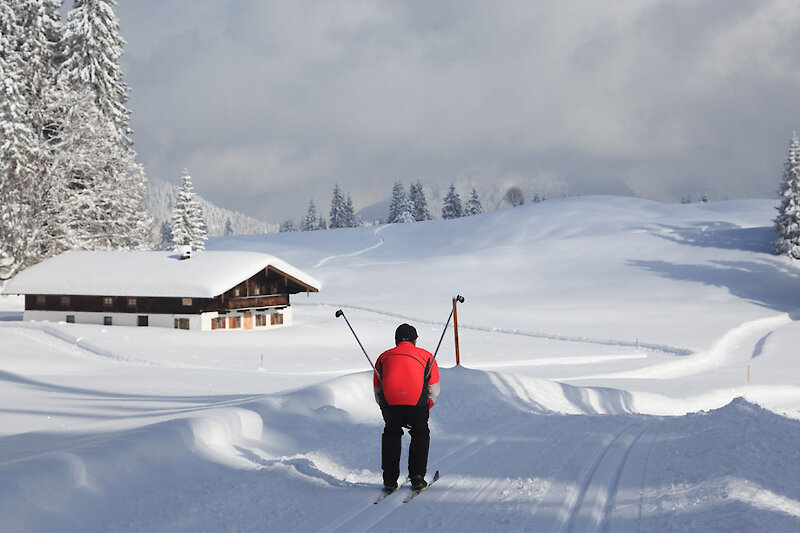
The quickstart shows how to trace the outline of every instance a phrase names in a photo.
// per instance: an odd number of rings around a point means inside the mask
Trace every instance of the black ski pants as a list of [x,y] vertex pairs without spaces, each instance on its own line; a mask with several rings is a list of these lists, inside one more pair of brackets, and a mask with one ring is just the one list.
[[416,406],[399,405],[397,406],[382,406],[381,410],[385,422],[385,426],[382,437],[382,464],[384,485],[391,486],[397,483],[400,474],[399,467],[402,443],[403,427],[410,427],[411,444],[410,442],[408,468],[409,476],[422,476],[426,474],[428,454],[430,442],[430,433],[428,425],[429,415],[429,409],[428,405]]

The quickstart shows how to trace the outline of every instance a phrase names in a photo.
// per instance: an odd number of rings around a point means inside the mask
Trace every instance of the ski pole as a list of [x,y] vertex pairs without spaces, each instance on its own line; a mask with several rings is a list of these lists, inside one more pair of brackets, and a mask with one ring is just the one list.
[[[455,302],[464,303],[464,296],[458,295],[453,298],[453,307],[446,323],[439,341],[433,356],[433,360],[435,360],[447,329],[452,318],[455,310]],[[429,376],[430,370],[427,370],[425,378],[426,383]]]
[[356,334],[343,311],[340,309],[335,312],[336,319],[343,316],[345,320],[352,333],[362,350],[379,381],[381,380],[381,376],[380,376],[366,351]]

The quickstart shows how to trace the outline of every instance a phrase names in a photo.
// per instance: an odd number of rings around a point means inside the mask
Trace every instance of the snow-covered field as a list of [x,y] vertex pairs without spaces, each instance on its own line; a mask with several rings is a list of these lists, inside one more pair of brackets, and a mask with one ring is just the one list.
[[[456,220],[316,232],[212,239],[209,249],[254,250],[277,255],[322,281],[320,294],[293,296],[295,326],[268,332],[206,332],[22,322],[19,298],[0,299],[0,530],[4,532],[231,531],[799,531],[800,515],[800,268],[770,253],[775,202],[762,200],[676,205],[619,197],[589,197],[558,200]],[[418,326],[420,346],[434,350],[456,294],[466,297],[458,312],[462,367],[454,367],[453,333],[449,331],[440,351],[442,394],[433,410],[429,474],[439,469],[441,481],[407,505],[397,494],[373,506],[380,484],[380,413],[373,401],[369,366],[337,309],[343,309],[373,359],[391,344],[395,327],[404,320]]]

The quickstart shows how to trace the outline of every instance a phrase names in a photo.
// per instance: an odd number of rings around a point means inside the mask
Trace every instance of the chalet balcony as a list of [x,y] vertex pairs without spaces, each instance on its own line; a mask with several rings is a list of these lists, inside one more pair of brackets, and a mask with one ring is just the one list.
[[282,294],[280,295],[243,297],[228,299],[225,300],[223,305],[227,309],[264,308],[267,307],[272,307],[289,306],[289,294]]

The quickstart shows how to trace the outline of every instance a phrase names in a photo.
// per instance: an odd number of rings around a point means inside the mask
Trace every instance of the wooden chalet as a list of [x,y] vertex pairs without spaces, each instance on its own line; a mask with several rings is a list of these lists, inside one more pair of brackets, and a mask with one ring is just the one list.
[[25,295],[24,319],[109,325],[165,327],[196,330],[248,330],[290,325],[292,321],[290,294],[318,292],[321,285],[315,279],[278,258],[267,254],[247,252],[204,251],[185,256],[175,252],[141,252],[113,251],[109,252],[68,252],[26,269],[9,281],[3,293]]

